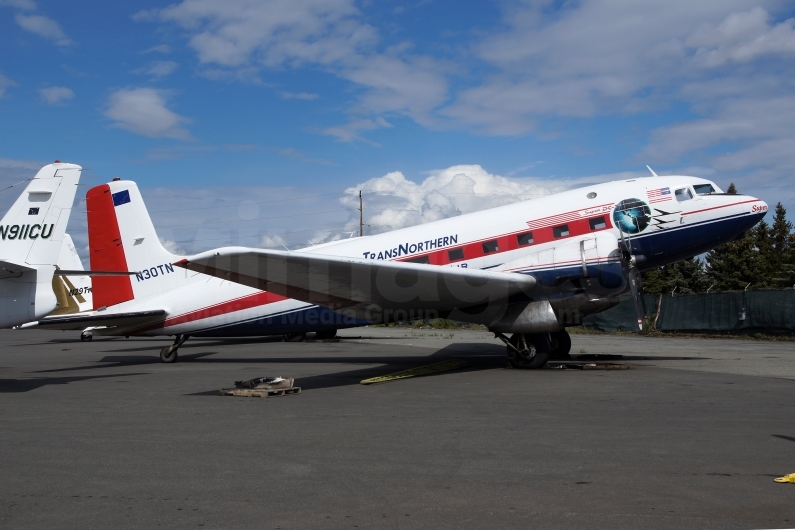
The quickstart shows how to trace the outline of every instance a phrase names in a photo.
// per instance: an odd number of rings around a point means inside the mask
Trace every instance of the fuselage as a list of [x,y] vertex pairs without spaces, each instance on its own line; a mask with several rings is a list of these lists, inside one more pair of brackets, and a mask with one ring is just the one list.
[[[584,286],[578,282],[564,284],[568,268],[577,272],[580,262],[556,260],[555,249],[562,249],[590,234],[614,236],[630,253],[644,258],[638,262],[641,268],[655,267],[697,255],[736,238],[754,225],[766,214],[767,204],[751,196],[723,194],[713,182],[694,177],[669,176],[633,179],[595,185],[535,199],[372,236],[347,239],[305,248],[301,252],[379,260],[392,260],[530,274],[540,279],[538,297],[568,297],[591,288],[593,297],[618,296],[625,288],[620,263],[600,264],[602,275],[616,277]],[[119,335],[142,334],[150,335],[249,336],[290,333],[357,326],[367,322],[346,319],[327,309],[251,288],[153,261],[132,280],[136,298],[112,307],[113,312],[166,309],[168,316],[161,322],[141,327],[108,329],[105,333]],[[157,282],[161,284],[158,289],[143,288]]]

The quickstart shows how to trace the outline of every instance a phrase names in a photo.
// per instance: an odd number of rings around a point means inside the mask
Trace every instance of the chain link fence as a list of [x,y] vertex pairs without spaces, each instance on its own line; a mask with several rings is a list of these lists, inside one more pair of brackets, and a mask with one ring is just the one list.
[[[784,290],[706,293],[674,296],[668,295],[645,295],[646,307],[650,316],[649,320],[657,331],[700,332],[748,332],[795,333],[795,289]],[[637,331],[637,323],[632,298],[623,300],[619,305],[604,312],[583,318],[583,327],[604,331]]]

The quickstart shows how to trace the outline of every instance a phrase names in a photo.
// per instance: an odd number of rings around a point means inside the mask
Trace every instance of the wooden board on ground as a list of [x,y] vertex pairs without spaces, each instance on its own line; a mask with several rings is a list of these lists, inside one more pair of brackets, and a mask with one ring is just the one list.
[[270,389],[240,389],[236,388],[220,389],[219,394],[223,396],[252,397],[270,397],[292,395],[301,393],[301,387],[290,387],[292,388]]
[[589,370],[623,370],[630,369],[628,365],[616,363],[596,362],[597,363],[574,362],[561,362],[549,361],[545,367],[551,369],[566,369]]

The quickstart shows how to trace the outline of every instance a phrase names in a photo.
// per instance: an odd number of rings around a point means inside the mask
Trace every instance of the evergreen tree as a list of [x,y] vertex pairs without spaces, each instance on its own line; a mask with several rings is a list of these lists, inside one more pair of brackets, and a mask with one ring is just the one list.
[[737,194],[737,190],[735,185],[732,181],[729,186],[726,192],[728,194]]
[[699,258],[695,258],[678,262],[644,272],[642,277],[644,292],[651,294],[669,294],[674,291],[678,294],[687,294],[701,292],[705,292],[709,286],[709,280],[705,273],[703,261]]
[[795,254],[792,242],[792,234],[793,224],[786,219],[786,210],[780,202],[776,206],[773,220],[770,230],[771,247],[768,259],[769,265],[770,282],[772,287],[781,288],[792,286],[795,281],[795,263],[793,259]]
[[743,290],[749,285],[755,288],[759,279],[757,273],[759,269],[756,248],[756,238],[748,234],[743,238],[720,246],[709,252],[706,256],[706,275],[714,290],[729,291]]

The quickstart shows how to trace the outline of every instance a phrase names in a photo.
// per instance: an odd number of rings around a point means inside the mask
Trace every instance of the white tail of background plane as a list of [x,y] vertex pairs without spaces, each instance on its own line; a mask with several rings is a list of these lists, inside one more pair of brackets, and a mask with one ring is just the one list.
[[87,192],[86,199],[88,218],[89,244],[91,269],[136,272],[133,276],[93,277],[93,300],[95,309],[159,294],[183,285],[189,276],[195,275],[172,265],[183,257],[170,253],[161,244],[137,186],[135,182],[119,180],[92,188]]
[[43,167],[36,175],[0,222],[0,327],[10,327],[40,318],[54,310],[58,302],[52,288],[53,274],[62,246],[65,233],[82,168],[76,165],[57,162]]

